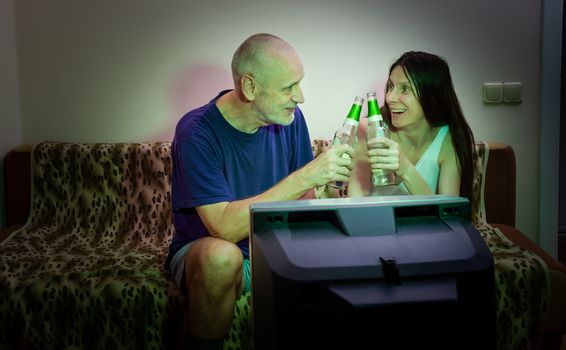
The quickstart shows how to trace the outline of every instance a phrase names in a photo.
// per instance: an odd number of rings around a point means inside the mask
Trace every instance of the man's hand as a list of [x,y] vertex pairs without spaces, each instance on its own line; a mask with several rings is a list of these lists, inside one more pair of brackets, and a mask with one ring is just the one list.
[[312,161],[299,170],[301,177],[313,188],[317,186],[321,186],[334,181],[348,181],[353,167],[353,163],[354,151],[352,147],[348,145],[339,145],[328,149],[319,155]]

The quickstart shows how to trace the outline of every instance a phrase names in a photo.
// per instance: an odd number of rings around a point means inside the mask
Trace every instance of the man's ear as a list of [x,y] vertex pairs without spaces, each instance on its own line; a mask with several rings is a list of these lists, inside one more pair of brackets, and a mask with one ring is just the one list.
[[245,74],[241,77],[240,81],[242,92],[245,98],[250,101],[254,101],[256,96],[257,90],[257,83],[254,77],[250,75]]

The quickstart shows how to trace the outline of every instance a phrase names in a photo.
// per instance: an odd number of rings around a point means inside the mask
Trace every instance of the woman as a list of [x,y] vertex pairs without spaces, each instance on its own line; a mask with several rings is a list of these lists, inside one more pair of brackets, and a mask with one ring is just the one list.
[[[367,118],[362,120],[358,132],[359,143],[356,152],[356,165],[348,188],[349,196],[357,196],[369,194],[412,194],[416,195],[439,194],[462,196],[472,199],[474,137],[470,128],[464,117],[454,89],[448,65],[445,60],[433,54],[422,52],[406,52],[391,66],[386,87],[385,104],[382,108],[382,115],[391,132],[390,139],[379,138],[366,141]],[[386,169],[394,171],[397,176],[399,186],[387,189],[381,188],[372,191],[371,172],[377,169]],[[385,144],[387,148],[372,148],[377,143]]]

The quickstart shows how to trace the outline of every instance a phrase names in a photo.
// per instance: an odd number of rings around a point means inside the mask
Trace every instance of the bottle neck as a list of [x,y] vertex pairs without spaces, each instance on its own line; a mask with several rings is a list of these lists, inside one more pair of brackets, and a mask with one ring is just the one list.
[[360,123],[356,120],[351,118],[346,118],[346,120],[345,120],[343,125],[346,126],[352,125],[357,127],[359,124]]
[[368,115],[370,116],[377,115],[381,115],[377,101],[375,98],[376,97],[368,97]]
[[356,121],[354,122],[359,122],[361,111],[361,101],[358,101],[358,103],[355,102],[351,107],[351,108],[347,116],[347,120],[350,119]]

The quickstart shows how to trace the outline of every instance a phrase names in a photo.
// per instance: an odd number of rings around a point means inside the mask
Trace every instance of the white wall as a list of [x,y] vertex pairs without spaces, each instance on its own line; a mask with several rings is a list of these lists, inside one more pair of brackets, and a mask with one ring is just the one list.
[[4,0],[0,2],[0,102],[0,229],[6,225],[4,191],[4,155],[12,148],[22,142],[22,137],[20,117],[18,84],[17,69],[16,40],[14,20],[14,5],[13,0]]
[[[221,89],[232,87],[229,66],[233,52],[242,40],[252,33],[267,32],[279,35],[294,45],[303,60],[306,72],[303,85],[306,101],[303,106],[313,138],[329,138],[342,121],[355,95],[376,89],[383,103],[383,87],[389,65],[406,50],[424,50],[439,54],[448,60],[464,111],[478,140],[495,140],[509,143],[515,148],[517,159],[517,226],[535,241],[538,234],[538,148],[540,97],[541,2],[529,0],[487,0],[475,1],[453,0],[387,0],[267,1],[263,0],[203,1],[101,0],[94,2],[67,0],[43,2],[21,0],[16,3],[16,13],[22,108],[23,142],[34,142],[46,139],[89,142],[110,141],[170,140],[177,120],[184,112],[209,100]],[[481,102],[482,83],[492,81],[522,81],[524,89],[522,104],[486,106]]]

